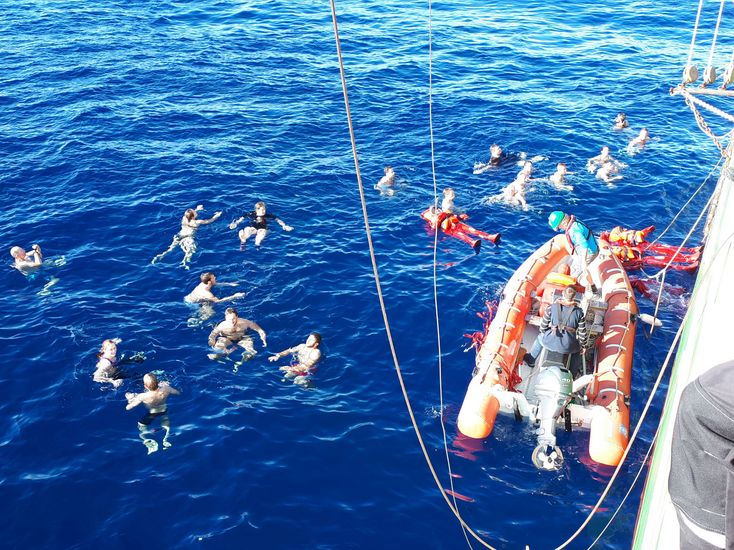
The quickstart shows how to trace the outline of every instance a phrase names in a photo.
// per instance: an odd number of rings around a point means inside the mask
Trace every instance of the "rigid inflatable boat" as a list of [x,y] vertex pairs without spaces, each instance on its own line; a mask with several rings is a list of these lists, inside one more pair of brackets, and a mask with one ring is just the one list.
[[572,277],[559,273],[569,260],[565,235],[561,234],[550,240],[533,253],[516,271],[505,287],[496,312],[478,349],[475,369],[458,417],[458,428],[462,434],[476,439],[486,438],[492,431],[498,411],[535,423],[538,444],[532,454],[533,463],[540,469],[557,469],[563,464],[563,453],[556,443],[556,428],[560,425],[568,431],[579,428],[590,429],[589,452],[592,461],[611,466],[619,464],[629,438],[629,403],[633,350],[638,311],[634,295],[624,269],[606,241],[599,240],[600,253],[588,267],[598,294],[578,294],[579,305],[585,312],[589,336],[588,353],[566,356],[543,349],[532,368],[522,359],[539,335],[539,328],[545,309],[560,297],[565,287],[572,285],[579,290],[583,290]]

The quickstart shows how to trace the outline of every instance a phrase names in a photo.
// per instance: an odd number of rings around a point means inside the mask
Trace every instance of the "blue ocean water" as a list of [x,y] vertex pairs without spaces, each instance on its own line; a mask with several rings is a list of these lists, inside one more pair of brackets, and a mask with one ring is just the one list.
[[[441,497],[422,458],[393,368],[371,270],[349,139],[328,3],[308,1],[90,2],[25,0],[5,6],[0,14],[0,186],[7,211],[0,221],[2,246],[41,244],[47,257],[66,259],[28,280],[12,268],[6,254],[0,314],[0,480],[4,545],[22,548],[183,548],[462,548],[467,542]],[[454,486],[464,520],[497,548],[555,548],[582,523],[613,471],[589,463],[585,432],[560,435],[568,465],[557,473],[539,473],[529,462],[533,439],[530,427],[500,420],[492,437],[469,448],[457,438],[455,421],[474,363],[464,335],[481,329],[479,313],[529,252],[553,235],[544,220],[551,209],[571,210],[593,227],[666,225],[714,166],[719,155],[680,98],[670,97],[688,53],[695,2],[492,2],[462,1],[432,5],[433,109],[437,184],[454,187],[474,226],[504,235],[500,247],[485,246],[479,255],[457,240],[439,240],[438,299],[443,357],[443,399]],[[337,5],[354,126],[387,311],[413,409],[442,483],[449,487],[442,432],[433,295],[433,239],[417,215],[433,200],[429,122],[428,4],[365,0],[348,0]],[[206,336],[226,305],[201,326],[188,326],[192,311],[182,300],[208,269],[249,293],[233,305],[268,332],[268,347],[234,374],[231,364],[207,360]],[[535,165],[538,179],[552,174],[557,161],[569,164],[573,193],[554,191],[539,179],[528,196],[529,212],[480,203],[515,177],[515,164],[475,176],[473,163],[485,160],[493,141],[517,155],[548,157]],[[183,392],[169,399],[173,447],[147,456],[136,429],[142,410],[125,411],[124,391],[142,391],[141,375],[151,369]],[[635,423],[682,316],[682,307],[669,303],[660,314],[666,325],[650,339],[637,334],[632,410]],[[303,342],[312,329],[323,333],[324,358],[309,390],[284,382],[266,354]],[[223,219],[200,229],[192,270],[181,270],[179,249],[155,266],[149,260],[167,247],[185,209],[200,204]],[[131,366],[119,391],[92,382],[96,352],[103,338],[121,337],[121,351],[147,351],[146,363]],[[597,516],[571,547],[587,548],[615,510],[639,468],[656,426],[648,420],[620,478]],[[226,226],[259,200],[296,229],[288,234],[275,227],[262,246],[239,250],[236,234]],[[587,174],[583,164],[605,144],[628,166],[613,190]],[[600,548],[628,548],[641,491],[639,485],[600,543]],[[707,199],[698,195],[664,240],[679,243]],[[396,167],[401,189],[389,199],[372,190],[386,163]],[[624,146],[645,125],[655,138],[639,156],[626,155]],[[627,112],[632,128],[616,133],[610,126],[618,110]],[[693,276],[675,273],[668,281],[691,289]],[[661,396],[652,404],[652,421],[660,415]],[[716,16],[714,7],[703,15],[702,28]],[[654,305],[641,298],[641,310],[651,313]]]

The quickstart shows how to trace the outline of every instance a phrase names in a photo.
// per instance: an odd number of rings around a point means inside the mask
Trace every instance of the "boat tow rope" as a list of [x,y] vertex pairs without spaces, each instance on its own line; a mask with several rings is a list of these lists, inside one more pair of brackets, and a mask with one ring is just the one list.
[[349,102],[346,78],[339,35],[335,0],[330,0],[332,19],[343,94],[357,181],[369,250],[376,288],[392,358],[411,422],[426,462],[433,478],[443,498],[463,528],[483,546],[491,550],[496,550],[475,532],[464,520],[460,514],[457,507],[452,503],[441,483],[428,453],[412,408],[402,375],[393,340],[385,306],[371,233],[359,163],[354,130]]
[[[684,316],[668,351],[665,359],[636,427],[619,465],[614,473],[613,478],[617,475],[619,469],[623,463],[634,440],[646,416],[652,400],[656,393],[669,364],[674,351],[680,338],[690,313],[689,308]],[[641,462],[637,473],[629,489],[613,514],[597,537],[588,548],[591,549],[601,537],[612,522],[630,494],[639,478],[646,464],[650,453],[655,444],[660,431],[663,418],[661,414],[656,431],[650,442],[645,456]],[[727,250],[734,238],[734,234],[730,234],[715,252],[708,267],[700,276],[700,280],[703,281],[707,278],[717,258],[721,252]],[[597,506],[592,512],[596,511]],[[557,550],[564,547],[560,546]]]

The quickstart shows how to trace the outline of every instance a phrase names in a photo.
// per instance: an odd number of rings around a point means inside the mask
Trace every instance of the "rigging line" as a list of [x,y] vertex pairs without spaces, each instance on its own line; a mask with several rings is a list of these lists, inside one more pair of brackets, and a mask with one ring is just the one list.
[[699,0],[699,5],[698,7],[694,29],[688,55],[687,66],[690,66],[691,64],[695,42],[699,24],[703,4],[703,0]]
[[729,157],[729,154],[722,145],[719,140],[710,128],[703,117],[694,104],[695,103],[688,98],[694,99],[689,93],[689,97],[684,97],[686,105],[691,109],[698,126],[704,133],[710,137],[722,156]]
[[615,511],[599,534],[589,546],[586,550],[591,550],[594,546],[601,538],[612,523],[625,504],[627,499],[630,495],[643,471],[659,433],[660,429],[660,424],[658,427],[649,445],[646,453],[640,464],[637,472],[627,492],[617,507]]
[[457,510],[453,506],[441,484],[430,458],[412,409],[399,364],[385,306],[371,233],[359,164],[354,131],[349,103],[347,85],[339,36],[335,0],[330,0],[332,18],[340,75],[354,161],[357,181],[366,233],[377,293],[393,361],[411,422],[426,462],[433,478],[446,503],[462,525],[480,544],[491,550],[495,550],[467,525]]
[[[650,397],[644,409],[635,431],[626,450],[622,460],[626,457],[628,451],[637,434],[639,428],[646,415],[652,399],[657,390],[662,378],[664,372],[667,368],[673,352],[682,333],[683,328],[690,314],[690,307],[686,312],[677,331],[674,339],[670,347],[652,390]],[[730,234],[714,253],[710,266],[700,275],[699,279],[702,281],[708,277],[714,263],[719,254],[725,250],[725,246],[734,239],[734,234]],[[640,471],[645,464],[650,451],[654,445],[659,434],[663,419],[663,415],[661,415],[657,426],[655,435],[652,440],[645,458],[642,463]],[[636,482],[639,472],[632,484]],[[615,469],[614,477],[618,473]],[[597,538],[589,548],[599,539]],[[613,520],[612,516],[609,523]]]
[[717,20],[712,43],[709,56],[708,65],[709,66],[713,65],[712,64],[717,39],[723,12],[725,0],[720,0],[720,7]]
[[701,184],[691,195],[684,205],[680,208],[671,221],[667,226],[650,244],[654,244],[658,242],[673,225],[678,218],[692,201],[695,197],[703,188],[705,186],[709,179],[718,168],[724,157],[720,156],[717,162]]
[[[431,164],[434,199],[434,210],[437,214],[433,246],[433,295],[435,316],[438,362],[439,396],[439,416],[443,440],[443,444],[452,499],[458,514],[458,504],[453,479],[453,475],[448,445],[444,414],[443,377],[443,369],[440,322],[437,283],[437,245],[440,228],[438,213],[438,194],[436,168],[433,117],[433,83],[432,14],[432,1],[428,0],[428,23],[429,53],[428,57],[429,67],[429,92],[428,97],[429,131],[431,155]],[[469,548],[472,546],[463,523],[460,524],[463,534]]]
[[[657,317],[664,287],[665,277],[670,266],[697,227],[703,217],[707,212],[714,199],[714,193],[712,193],[703,209],[682,242],[678,247],[675,253],[661,271],[663,274],[660,283],[656,305],[653,317]],[[654,322],[650,328],[649,334],[651,337],[654,330]]]

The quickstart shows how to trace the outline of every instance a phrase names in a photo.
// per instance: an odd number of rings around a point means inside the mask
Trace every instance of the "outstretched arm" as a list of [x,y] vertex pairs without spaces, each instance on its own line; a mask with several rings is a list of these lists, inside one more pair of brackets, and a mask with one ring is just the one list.
[[246,218],[243,216],[233,221],[228,225],[229,229],[234,229]]
[[129,392],[125,394],[125,396],[129,402],[126,406],[126,410],[130,410],[138,405],[143,402],[142,399],[143,394],[136,394]]
[[299,350],[302,344],[298,344],[300,345],[295,346],[274,354],[273,356],[269,357],[269,361],[274,362],[281,358],[290,354],[295,353]]
[[222,215],[222,211],[218,211],[212,216],[214,217],[204,220],[196,220],[198,221],[198,225],[204,225],[209,224],[215,221]]
[[289,232],[293,230],[293,226],[290,226],[278,218],[276,216],[275,221],[280,225],[283,230]]
[[226,297],[219,298],[215,298],[214,302],[219,303],[229,301],[231,301],[245,296],[247,294],[244,292],[238,292],[234,294]]

